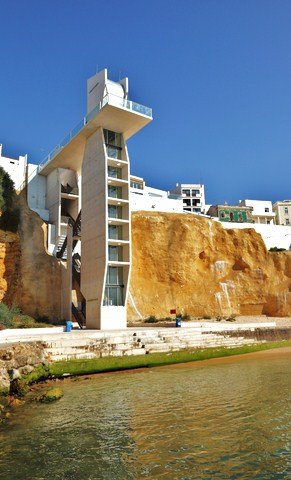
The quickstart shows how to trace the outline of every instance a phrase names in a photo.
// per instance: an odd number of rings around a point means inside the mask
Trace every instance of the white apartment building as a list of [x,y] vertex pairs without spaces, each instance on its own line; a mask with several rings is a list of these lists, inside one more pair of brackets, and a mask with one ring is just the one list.
[[271,225],[275,224],[275,214],[272,208],[272,202],[270,201],[252,200],[246,199],[244,200],[240,200],[238,205],[245,207],[252,207],[251,216],[255,223],[262,224],[271,224]]
[[140,177],[131,176],[130,189],[130,203],[132,211],[144,210],[145,211],[153,211],[170,212],[183,213],[183,202],[180,196],[171,194],[167,191],[146,186],[144,179]]
[[279,225],[284,225],[291,226],[291,200],[285,200],[281,201],[278,201],[273,204],[273,209],[276,216],[276,224]]
[[9,157],[4,156],[2,152],[3,152],[3,147],[0,143],[0,165],[9,175],[12,180],[13,180],[16,191],[18,191],[25,182],[27,162],[27,155],[21,156],[17,159]]
[[169,191],[171,192],[169,193],[181,196],[183,200],[183,211],[185,212],[198,213],[196,214],[202,213],[206,213],[205,208],[206,210],[205,203],[205,189],[203,184],[183,184],[177,183],[175,188]]

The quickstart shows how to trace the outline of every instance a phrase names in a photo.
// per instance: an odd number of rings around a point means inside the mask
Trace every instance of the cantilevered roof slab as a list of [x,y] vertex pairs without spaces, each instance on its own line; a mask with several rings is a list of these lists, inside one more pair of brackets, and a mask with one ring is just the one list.
[[85,117],[64,139],[50,154],[39,167],[39,174],[46,176],[53,170],[57,168],[66,168],[76,170],[81,169],[86,139],[89,137],[100,127],[113,131],[124,134],[125,140],[127,140],[145,126],[152,121],[152,109],[115,96],[108,95],[103,102]]

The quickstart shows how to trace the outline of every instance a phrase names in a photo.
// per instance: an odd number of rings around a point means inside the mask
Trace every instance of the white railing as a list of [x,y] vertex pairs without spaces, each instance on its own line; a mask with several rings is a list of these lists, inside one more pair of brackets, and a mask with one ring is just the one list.
[[38,167],[38,172],[42,170],[46,164],[48,164],[62,148],[63,148],[92,120],[103,107],[108,104],[111,105],[138,113],[148,117],[152,118],[152,109],[148,107],[139,104],[117,96],[112,94],[107,94],[100,103],[79,122],[63,139],[40,163]]

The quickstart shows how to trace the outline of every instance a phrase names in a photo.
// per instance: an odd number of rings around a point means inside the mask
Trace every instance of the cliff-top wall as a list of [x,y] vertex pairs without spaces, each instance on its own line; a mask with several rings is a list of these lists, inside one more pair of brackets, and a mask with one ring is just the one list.
[[226,230],[217,222],[193,215],[155,212],[137,212],[132,214],[132,227],[133,261],[129,301],[129,319],[134,320],[151,315],[158,317],[169,317],[169,309],[174,308],[183,313],[187,313],[192,316],[241,314],[246,315],[266,314],[272,316],[291,316],[291,252],[272,253],[267,251],[261,236],[252,229],[240,230]]

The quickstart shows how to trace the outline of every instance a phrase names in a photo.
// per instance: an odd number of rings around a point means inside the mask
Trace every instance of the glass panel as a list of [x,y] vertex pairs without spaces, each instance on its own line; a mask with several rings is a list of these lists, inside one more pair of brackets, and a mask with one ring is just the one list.
[[107,285],[122,285],[122,267],[108,267],[106,282]]
[[119,148],[112,146],[107,145],[107,156],[112,158],[121,160],[121,150]]
[[138,182],[132,181],[130,183],[131,188],[142,189],[143,189],[143,184]]
[[118,240],[122,240],[122,227],[120,226],[113,225],[109,225],[108,230],[108,235],[109,239]]
[[122,198],[122,187],[112,186],[108,186],[108,196],[114,198]]
[[118,219],[122,219],[122,207],[113,205],[108,205],[108,217]]
[[122,170],[119,168],[111,166],[108,166],[108,176],[114,178],[122,178]]
[[122,306],[123,304],[123,295],[122,288],[121,286],[117,286],[113,287],[112,286],[108,287],[105,287],[105,291],[103,305],[108,306]]
[[118,261],[119,259],[119,247],[115,246],[109,246],[108,249],[108,257],[110,261]]
[[105,142],[107,145],[114,146],[121,148],[121,135],[122,134],[118,133],[104,129],[104,136]]

